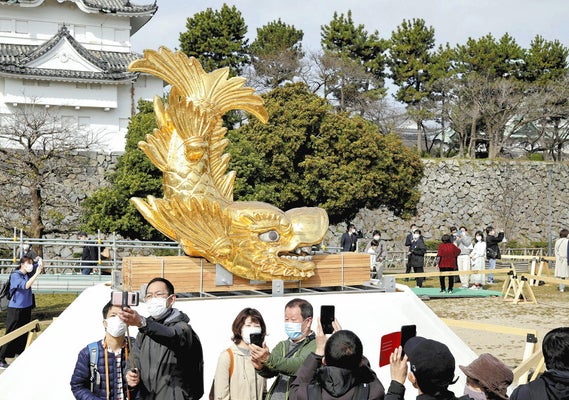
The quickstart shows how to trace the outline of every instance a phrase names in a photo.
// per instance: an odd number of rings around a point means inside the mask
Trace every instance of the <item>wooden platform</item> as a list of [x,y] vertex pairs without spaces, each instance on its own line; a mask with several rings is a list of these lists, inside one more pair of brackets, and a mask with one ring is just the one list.
[[[168,257],[127,257],[123,259],[122,272],[122,278],[123,290],[136,291],[153,278],[159,276],[164,277],[173,283],[177,292],[181,293],[194,292],[211,292],[245,290],[264,290],[272,288],[272,282],[255,282],[233,275],[233,285],[216,285],[216,266],[201,258],[195,258],[184,256],[170,256]],[[370,258],[368,253],[340,253],[315,255],[313,259],[316,265],[315,276],[303,281],[285,281],[285,288],[302,288],[360,285],[370,279]]]

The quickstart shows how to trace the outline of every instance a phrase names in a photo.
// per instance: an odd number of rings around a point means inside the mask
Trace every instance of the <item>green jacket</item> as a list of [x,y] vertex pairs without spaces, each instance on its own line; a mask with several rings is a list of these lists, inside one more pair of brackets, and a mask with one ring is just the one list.
[[288,377],[288,380],[284,399],[288,399],[290,384],[296,375],[297,371],[303,363],[306,358],[316,349],[315,335],[313,333],[306,337],[296,350],[295,353],[288,357],[286,356],[290,348],[290,340],[285,340],[278,343],[273,350],[263,368],[257,371],[258,374],[265,378],[277,377],[273,383],[266,396],[266,400],[270,400],[273,392],[277,385],[281,375]]

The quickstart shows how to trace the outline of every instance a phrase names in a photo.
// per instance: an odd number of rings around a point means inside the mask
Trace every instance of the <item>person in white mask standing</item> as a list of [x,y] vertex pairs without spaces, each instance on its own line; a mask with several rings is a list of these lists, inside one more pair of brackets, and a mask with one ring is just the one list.
[[[34,259],[24,256],[19,260],[19,265],[10,275],[10,299],[8,304],[5,327],[6,326],[5,334],[8,334],[27,324],[31,321],[32,314],[32,310],[35,306],[34,296],[32,292],[32,286],[43,270],[43,263],[38,256],[38,267],[34,270]],[[6,357],[14,357],[24,351],[26,347],[27,335],[23,335],[0,347],[0,369],[4,369],[8,367]]]
[[134,364],[140,373],[141,387],[141,398],[147,400],[199,400],[203,394],[203,353],[200,339],[190,325],[188,315],[173,307],[176,297],[172,283],[166,279],[158,277],[153,279],[148,283],[144,299],[149,318],[142,317],[137,311],[127,307],[122,310],[119,315],[122,321],[129,325],[138,327],[138,334],[133,348]]
[[288,400],[288,395],[291,382],[295,379],[297,371],[311,352],[316,350],[315,334],[311,328],[313,317],[313,307],[307,300],[296,298],[287,303],[285,307],[285,329],[288,339],[279,342],[271,353],[265,344],[261,347],[251,344],[251,360],[258,374],[265,378],[277,377],[267,394],[266,400]]
[[105,329],[105,335],[104,339],[89,344],[79,352],[75,368],[70,381],[71,390],[76,399],[121,399],[125,400],[138,398],[138,391],[139,377],[137,371],[127,372],[133,367],[130,361],[131,351],[130,345],[135,339],[125,337],[127,326],[118,316],[121,311],[121,306],[112,305],[110,301],[103,308],[103,325]]
[[262,346],[266,333],[266,326],[262,316],[258,310],[251,308],[244,308],[237,316],[233,322],[232,327],[233,334],[232,338],[233,344],[220,354],[216,369],[213,387],[214,391],[210,395],[210,399],[221,400],[262,400],[266,391],[266,379],[257,375],[251,360],[250,348],[255,344]]

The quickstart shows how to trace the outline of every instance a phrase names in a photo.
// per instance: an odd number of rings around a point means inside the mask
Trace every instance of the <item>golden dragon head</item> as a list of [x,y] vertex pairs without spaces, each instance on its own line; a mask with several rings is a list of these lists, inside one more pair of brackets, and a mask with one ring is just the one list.
[[173,240],[178,242],[187,255],[202,257],[213,263],[220,264],[233,273],[245,278],[257,280],[271,280],[275,279],[294,280],[308,278],[314,274],[314,263],[300,250],[321,242],[328,227],[327,213],[322,208],[310,207],[297,208],[284,212],[269,204],[261,202],[233,202],[234,171],[227,172],[230,156],[224,152],[228,142],[221,118],[227,111],[239,109],[250,113],[265,123],[269,119],[262,99],[251,88],[243,87],[246,79],[238,77],[229,78],[229,71],[226,67],[206,74],[197,59],[161,47],[158,51],[146,50],[143,58],[132,62],[128,70],[149,73],[161,78],[172,86],[166,107],[156,96],[154,106],[158,128],[138,145],[163,173],[163,188],[164,196],[161,200],[149,195],[146,200],[138,198],[131,199],[135,206],[152,225]]

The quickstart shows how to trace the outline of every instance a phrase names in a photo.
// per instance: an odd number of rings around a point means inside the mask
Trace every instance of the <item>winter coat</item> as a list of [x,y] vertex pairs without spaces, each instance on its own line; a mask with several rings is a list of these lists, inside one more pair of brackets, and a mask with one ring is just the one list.
[[214,378],[215,386],[214,396],[215,400],[262,400],[264,392],[266,391],[266,380],[257,374],[253,365],[249,354],[245,354],[237,345],[233,344],[228,348],[233,354],[233,371],[230,376],[230,357],[227,349],[222,351],[219,357]]
[[565,238],[558,238],[555,243],[554,250],[555,248],[555,276],[558,277],[565,277],[565,278],[569,276],[568,257],[568,249],[569,239]]
[[[91,393],[91,375],[90,364],[91,356],[88,345],[79,352],[76,364],[70,382],[72,392],[76,399],[83,400],[106,399],[107,388],[106,383],[105,350],[102,341],[97,342],[98,346],[98,351],[97,368],[100,375],[100,384],[95,383]],[[117,378],[116,359],[114,352],[108,352],[109,389],[110,399],[117,399],[117,391],[116,382]],[[124,399],[127,398],[128,387],[126,383],[126,373],[131,367],[126,357],[125,348],[121,353],[121,366],[123,381],[123,389]],[[137,388],[133,388],[130,395],[132,399],[139,399]],[[131,339],[132,344],[135,339]]]
[[135,365],[140,370],[141,388],[141,395],[142,399],[169,400],[198,400],[203,395],[203,354],[201,344],[198,337],[189,324],[189,317],[179,309],[171,308],[164,316],[157,320],[151,317],[147,318],[145,327],[140,328],[133,350]]
[[308,385],[318,382],[318,390],[322,392],[321,400],[349,400],[353,399],[358,400],[354,396],[357,392],[358,387],[361,383],[365,383],[369,384],[369,392],[368,399],[384,399],[385,391],[383,386],[369,366],[369,361],[365,358],[363,364],[357,371],[353,371],[337,367],[327,366],[322,364],[322,356],[311,353],[306,359],[303,364],[298,370],[296,378],[292,383],[290,389],[290,398],[297,400],[308,400]]
[[[456,397],[453,392],[447,390],[443,390],[439,395],[435,396],[427,394],[422,394],[417,396],[415,400],[470,400],[470,397],[467,395],[462,396],[459,398]],[[385,400],[403,400],[405,397],[405,386],[396,381],[392,380],[387,393],[385,396]]]
[[498,244],[503,241],[504,237],[504,232],[500,232],[497,236],[488,235],[486,239],[487,249],[492,249],[496,252],[497,256],[495,258],[500,260],[501,256],[500,250]]
[[287,339],[279,342],[271,352],[267,361],[257,373],[263,377],[268,378],[277,377],[268,392],[266,398],[270,399],[272,394],[279,382],[279,376],[291,377],[287,384],[285,395],[285,399],[288,399],[289,390],[290,384],[294,379],[298,370],[310,353],[316,349],[315,335],[311,334],[305,338],[293,354],[288,357],[285,357],[289,351],[291,342]]
[[458,247],[451,243],[441,243],[438,247],[437,257],[439,258],[438,266],[440,270],[457,270],[457,257],[460,255],[461,251]]
[[424,256],[427,250],[427,249],[422,236],[419,237],[419,238],[411,243],[410,252],[408,262],[409,267],[424,267]]
[[553,370],[548,370],[532,382],[518,386],[512,393],[509,400],[565,400],[569,399],[569,371]]

